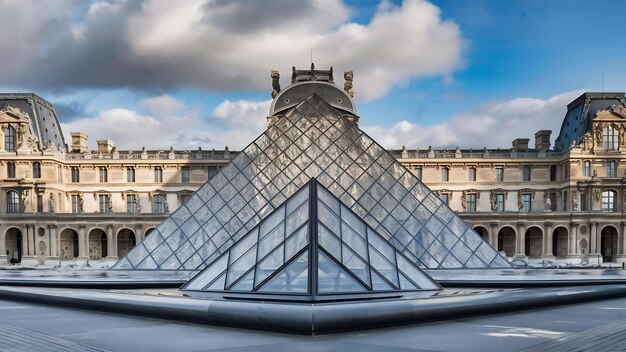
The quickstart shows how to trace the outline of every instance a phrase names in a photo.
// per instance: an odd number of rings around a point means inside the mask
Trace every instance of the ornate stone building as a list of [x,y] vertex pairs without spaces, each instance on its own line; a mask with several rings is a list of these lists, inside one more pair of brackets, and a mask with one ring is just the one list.
[[[526,258],[531,261],[547,259],[577,263],[582,261],[620,263],[626,261],[625,185],[626,181],[626,134],[624,93],[585,93],[568,105],[566,114],[554,147],[550,143],[551,131],[537,131],[532,149],[527,138],[514,139],[512,148],[472,150],[403,149],[394,153],[399,160],[417,175],[495,247],[510,257]],[[87,135],[71,132],[72,142],[66,145],[53,105],[34,94],[0,94],[0,198],[0,262],[19,261],[30,264],[63,260],[115,259],[124,255],[162,220],[168,212],[174,210],[221,167],[238,153],[227,150],[117,150],[112,140],[97,140],[98,150],[88,151]],[[277,72],[273,88],[273,96],[280,97]],[[294,70],[294,77],[319,71]],[[351,81],[345,90],[352,95]]]

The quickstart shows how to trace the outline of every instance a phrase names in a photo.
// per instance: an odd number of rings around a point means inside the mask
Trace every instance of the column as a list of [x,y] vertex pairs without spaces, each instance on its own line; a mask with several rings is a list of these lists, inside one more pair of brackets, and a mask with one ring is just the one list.
[[597,254],[596,240],[597,234],[596,223],[591,223],[589,229],[590,227],[590,238],[589,242],[590,250],[590,255],[595,254]]
[[30,242],[28,234],[28,225],[23,225],[21,229],[22,235],[22,257],[26,257],[31,255],[30,253],[30,249],[29,242]]
[[494,248],[497,250],[498,250],[497,231],[496,233],[498,225],[497,223],[490,223],[489,242],[492,246]]
[[544,225],[544,253],[541,258],[550,259],[554,259],[555,257],[553,254],[552,246],[553,234],[552,227],[553,229],[553,224],[550,222],[545,222]]
[[113,227],[112,225],[108,225],[107,228],[107,237],[108,255],[107,259],[118,259],[117,252],[117,245],[115,241],[114,242]]
[[579,225],[574,223],[570,223],[569,225],[568,238],[568,256],[571,257],[577,257],[576,250],[576,243],[578,235],[578,227]]
[[626,222],[622,222],[620,228],[621,228],[620,233],[618,236],[618,242],[619,240],[618,249],[618,254],[616,260],[617,263],[621,265],[622,263],[626,263]]
[[48,225],[50,237],[50,255],[51,259],[57,259],[60,255],[58,252],[59,245],[59,241],[57,237],[57,226],[55,225]]
[[84,259],[82,260],[88,259],[87,253],[86,250],[86,243],[85,245],[86,239],[86,230],[85,232],[86,225],[79,225],[79,232],[78,237],[79,241],[78,246],[79,244],[79,257],[76,259]]
[[141,224],[137,224],[135,227],[136,244],[137,244],[143,240],[144,238],[142,226]]
[[601,235],[602,229],[600,224],[597,224],[596,227],[596,253],[600,259],[601,255],[601,249],[602,251],[601,244]]
[[7,262],[6,247],[6,243],[5,234],[6,228],[5,230],[4,226],[0,226],[0,264],[3,264]]
[[516,229],[517,231],[516,238],[516,242],[515,257],[523,258],[527,257],[525,255],[525,227],[523,223],[517,223]]

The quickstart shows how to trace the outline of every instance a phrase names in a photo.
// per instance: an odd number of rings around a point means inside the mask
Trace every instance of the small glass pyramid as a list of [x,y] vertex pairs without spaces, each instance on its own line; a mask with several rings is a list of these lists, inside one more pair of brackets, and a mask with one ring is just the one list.
[[281,116],[261,135],[195,193],[190,200],[176,210],[112,269],[194,271],[201,270],[259,224],[265,218],[278,208],[310,179],[314,178],[395,248],[421,268],[435,269],[446,268],[511,268],[510,264],[476,233],[404,166],[339,111],[314,93]]
[[408,291],[439,290],[440,286],[408,259],[396,250],[376,232],[320,184],[313,179],[296,193],[182,288],[187,291],[304,295],[312,297],[336,294],[381,293]]

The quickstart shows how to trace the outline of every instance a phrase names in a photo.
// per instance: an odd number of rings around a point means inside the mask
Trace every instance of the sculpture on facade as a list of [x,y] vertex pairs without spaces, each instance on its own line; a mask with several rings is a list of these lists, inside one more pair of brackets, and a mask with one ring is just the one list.
[[272,90],[271,94],[272,98],[274,98],[279,94],[281,90],[279,81],[280,77],[279,71],[273,70],[271,71],[272,85]]
[[545,210],[546,212],[550,212],[551,210],[551,201],[549,197],[546,197],[545,202]]
[[521,193],[518,196],[518,209],[519,211],[523,211],[524,209],[524,204],[523,199]]
[[50,193],[48,205],[48,211],[51,213],[55,212],[54,211],[54,194],[52,193]]
[[491,208],[492,211],[497,211],[497,198],[495,194],[495,193],[491,192],[489,200],[490,200]]
[[573,206],[573,211],[577,212],[580,209],[579,202],[577,194],[573,194],[572,200]]
[[353,84],[353,72],[354,71],[351,70],[344,72],[344,77],[345,81],[344,86],[344,91],[345,91],[352,97],[354,97]]

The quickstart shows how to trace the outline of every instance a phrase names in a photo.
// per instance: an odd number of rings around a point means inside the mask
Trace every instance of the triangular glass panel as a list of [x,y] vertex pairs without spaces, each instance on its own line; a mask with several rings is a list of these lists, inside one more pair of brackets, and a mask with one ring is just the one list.
[[[131,269],[142,263],[146,249],[160,270],[180,270],[180,266],[164,265],[171,255],[168,251],[191,250],[196,251],[177,258],[189,258],[199,254],[203,262],[195,269],[200,270],[221,252],[226,251],[251,229],[266,219],[268,229],[260,228],[260,237],[264,237],[282,221],[287,223],[285,237],[300,228],[309,211],[300,198],[281,214],[275,213],[276,218],[266,218],[290,198],[313,176],[328,190],[320,194],[317,215],[326,227],[341,238],[342,222],[338,221],[340,213],[338,199],[342,199],[344,206],[360,216],[366,225],[375,230],[397,250],[402,251],[412,239],[420,245],[412,248],[427,250],[428,255],[413,253],[414,264],[432,269],[457,267],[464,264],[466,255],[455,254],[455,260],[444,260],[459,240],[480,257],[484,268],[510,267],[509,263],[469,227],[417,178],[388,152],[361,130],[340,111],[314,93],[296,105],[282,110],[270,127],[197,191],[192,201],[176,210],[143,241],[144,246],[133,249],[127,256],[133,260],[121,261],[111,269]],[[341,220],[358,233],[364,232],[353,225],[352,217]],[[343,240],[357,253],[362,249],[356,243]],[[198,240],[215,243],[214,247],[199,246]],[[180,248],[188,239],[194,245],[190,248]],[[192,237],[201,228],[206,236]]]
[[321,249],[318,253],[318,293],[336,293],[359,292],[367,292],[369,289],[349,274],[334,261],[327,256]]
[[298,294],[303,293],[307,293],[309,288],[308,283],[308,269],[309,265],[308,258],[308,251],[305,251],[296,259],[291,262],[273,277],[257,289],[258,292],[269,293],[294,293]]

